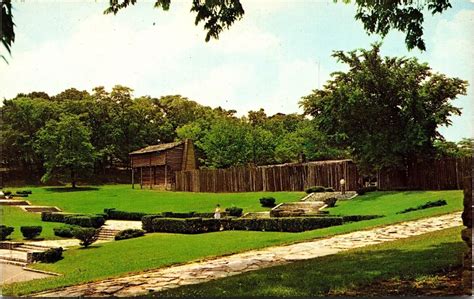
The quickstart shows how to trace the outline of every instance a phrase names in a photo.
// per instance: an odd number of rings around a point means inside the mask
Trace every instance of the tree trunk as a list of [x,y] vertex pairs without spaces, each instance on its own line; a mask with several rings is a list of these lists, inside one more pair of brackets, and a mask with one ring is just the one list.
[[71,169],[71,176],[72,188],[76,188],[76,184],[75,173],[73,169]]

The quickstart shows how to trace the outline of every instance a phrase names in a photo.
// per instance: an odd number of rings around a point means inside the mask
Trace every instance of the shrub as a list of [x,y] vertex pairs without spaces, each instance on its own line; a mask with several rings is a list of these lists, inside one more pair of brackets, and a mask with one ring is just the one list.
[[336,206],[335,205],[337,201],[337,199],[333,197],[332,198],[328,198],[324,199],[324,203],[328,206],[327,207],[331,208]]
[[57,247],[59,248],[51,248],[43,252],[41,252],[37,258],[39,261],[47,263],[53,263],[61,259],[62,258],[63,248],[61,247]]
[[20,190],[15,192],[17,193],[15,194],[24,194],[29,195],[27,194],[32,194],[32,191],[30,190]]
[[283,217],[279,218],[251,218],[247,219],[241,218],[206,219],[198,218],[181,219],[173,218],[154,218],[151,222],[150,231],[159,232],[194,234],[212,232],[223,230],[241,230],[264,231],[299,232],[337,225],[340,225],[344,222],[342,217]]
[[152,221],[156,218],[163,218],[163,216],[161,215],[147,215],[142,217],[142,229],[148,232],[153,232],[153,226]]
[[108,219],[121,220],[133,220],[140,221],[143,216],[147,215],[147,213],[137,212],[132,212],[122,211],[116,210],[112,208],[113,209],[104,209],[104,213],[106,214],[106,218]]
[[53,227],[54,235],[61,237],[67,238],[71,238],[74,237],[74,229],[78,229],[77,228],[76,226],[64,226],[60,227],[54,228]]
[[233,216],[238,217],[242,216],[243,209],[238,207],[229,207],[231,208],[226,208],[226,212],[229,216]]
[[66,223],[71,225],[75,225],[85,227],[89,227],[98,228],[102,226],[105,222],[105,221],[104,217],[97,215],[85,215],[83,216],[72,216],[66,217],[65,222]]
[[168,212],[162,212],[162,216],[166,218],[191,218],[196,217],[195,214],[197,213],[193,212],[184,213]]
[[362,187],[356,190],[356,193],[359,195],[363,195],[368,192],[370,192],[377,191],[377,187],[375,186],[369,186],[367,187]]
[[3,195],[9,196],[13,193],[9,190],[7,190],[3,192],[5,194]]
[[430,208],[434,207],[447,205],[447,203],[445,200],[441,199],[433,202],[429,201],[426,203],[422,205],[418,206],[414,208],[408,208],[402,211],[396,213],[399,214],[415,211]]
[[325,187],[325,192],[334,192],[335,190],[331,187],[327,187],[326,189]]
[[85,227],[83,228],[78,228],[73,230],[73,231],[74,238],[81,240],[80,245],[84,247],[87,247],[96,241],[97,241],[98,237],[98,230],[94,228],[89,227]]
[[42,212],[41,215],[41,220],[47,222],[60,222],[65,223],[66,220],[65,219],[70,216],[74,216],[83,215],[81,214],[71,214],[65,213],[47,212]]
[[121,240],[139,237],[144,235],[145,233],[145,231],[140,229],[127,229],[122,231],[121,231],[116,235],[115,236],[115,240]]
[[311,194],[309,193],[321,192],[325,192],[326,188],[322,186],[315,186],[311,187],[305,190],[306,193]]
[[14,228],[12,227],[7,226],[3,225],[0,225],[0,239],[1,241],[6,240],[6,239],[14,230]]
[[260,198],[259,200],[262,207],[273,207],[277,204],[275,204],[276,201],[274,197],[262,197],[264,198]]
[[41,234],[42,230],[42,227],[40,226],[22,226],[20,229],[25,239],[33,239]]

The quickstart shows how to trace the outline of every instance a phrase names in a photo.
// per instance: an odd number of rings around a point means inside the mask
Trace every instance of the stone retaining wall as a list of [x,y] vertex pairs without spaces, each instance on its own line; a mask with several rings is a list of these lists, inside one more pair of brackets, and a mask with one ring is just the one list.
[[463,229],[461,234],[462,238],[468,246],[464,254],[463,265],[463,287],[465,293],[471,295],[473,286],[472,275],[472,237],[472,177],[466,177],[463,182],[464,190],[464,210],[462,214],[463,223],[467,228]]

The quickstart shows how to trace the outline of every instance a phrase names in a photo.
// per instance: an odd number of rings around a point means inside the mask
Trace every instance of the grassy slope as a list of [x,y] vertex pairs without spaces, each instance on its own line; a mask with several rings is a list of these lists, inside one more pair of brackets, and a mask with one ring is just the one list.
[[310,297],[327,295],[329,292],[334,293],[360,286],[367,285],[376,281],[395,277],[406,278],[419,278],[461,264],[462,253],[465,246],[460,237],[460,228],[455,228],[410,238],[358,249],[343,253],[266,269],[252,272],[197,285],[191,285],[158,293],[157,296],[170,297],[215,297],[236,296],[240,297],[259,296],[270,296],[274,297],[287,296],[295,297],[300,296]]
[[[443,191],[441,192],[418,192],[390,193],[374,192],[350,201],[339,202],[337,207],[333,208],[332,212],[336,214],[385,214],[385,217],[366,221],[356,222],[328,228],[298,233],[262,232],[230,231],[196,235],[162,234],[150,234],[141,238],[101,244],[91,249],[73,249],[65,252],[63,260],[53,264],[35,264],[35,268],[61,273],[65,276],[11,285],[5,288],[5,294],[13,294],[20,295],[42,290],[120,275],[127,273],[156,268],[176,263],[191,261],[207,257],[222,255],[258,248],[327,236],[403,221],[438,215],[461,210],[462,206],[462,191]],[[403,214],[395,214],[401,210],[424,203],[429,200],[435,200],[443,197],[449,205]],[[126,263],[116,262],[126,260]],[[360,206],[364,207],[363,212]]]

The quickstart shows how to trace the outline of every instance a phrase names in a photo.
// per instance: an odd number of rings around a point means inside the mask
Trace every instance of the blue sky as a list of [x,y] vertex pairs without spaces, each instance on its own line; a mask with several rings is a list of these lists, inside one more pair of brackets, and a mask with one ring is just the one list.
[[[55,94],[69,87],[88,90],[101,85],[109,88],[118,83],[135,89],[135,96],[148,95],[155,97],[171,94],[180,94],[203,104],[237,110],[241,114],[264,107],[268,114],[300,112],[299,100],[330,78],[330,73],[344,68],[330,56],[333,50],[352,50],[358,48],[367,48],[381,37],[367,35],[360,22],[354,20],[355,7],[331,1],[310,1],[242,0],[246,12],[244,18],[222,34],[220,40],[204,42],[205,33],[200,25],[194,26],[194,14],[190,13],[190,1],[173,1],[169,12],[153,9],[152,1],[145,1],[114,16],[101,14],[107,5],[107,1],[41,1],[13,2],[17,36],[8,65],[0,64],[0,98],[10,98],[21,92],[40,90]],[[474,79],[473,67],[474,5],[472,1],[454,0],[452,9],[434,17],[426,14],[425,29],[426,52],[406,51],[403,34],[393,31],[383,40],[382,54],[392,56],[415,56],[424,62],[428,62],[434,70],[470,81]],[[455,141],[472,136],[473,111],[471,101],[474,89],[471,84],[467,95],[456,100],[455,104],[463,109],[463,116],[453,118],[453,126],[440,129],[447,139]]]

